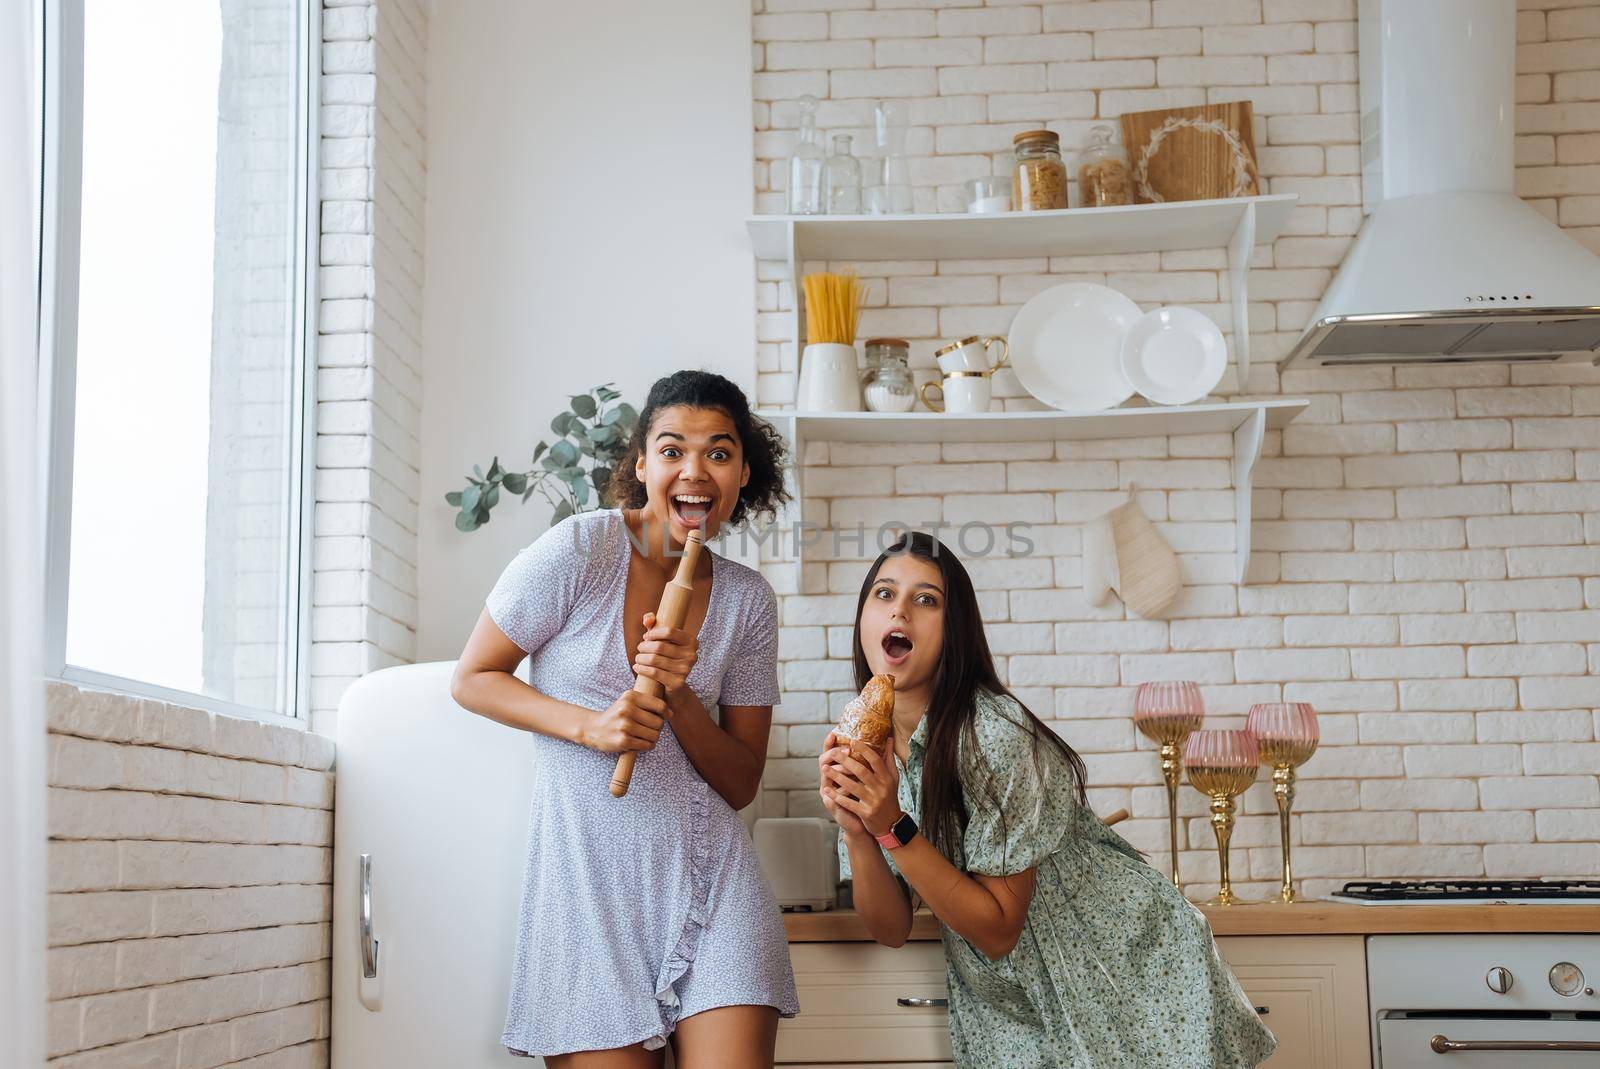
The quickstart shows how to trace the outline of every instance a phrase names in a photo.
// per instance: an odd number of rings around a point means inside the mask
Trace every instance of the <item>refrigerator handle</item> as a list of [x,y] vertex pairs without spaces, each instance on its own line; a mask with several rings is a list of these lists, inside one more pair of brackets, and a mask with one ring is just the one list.
[[373,936],[371,870],[371,854],[363,853],[359,857],[360,935],[361,948],[362,976],[366,979],[375,979],[378,974],[378,940]]

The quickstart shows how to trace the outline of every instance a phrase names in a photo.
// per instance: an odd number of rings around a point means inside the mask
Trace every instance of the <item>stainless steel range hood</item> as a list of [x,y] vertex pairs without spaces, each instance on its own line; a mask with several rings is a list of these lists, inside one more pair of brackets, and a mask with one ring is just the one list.
[[1360,7],[1360,83],[1364,207],[1370,215],[1284,367],[1600,361],[1600,259],[1514,194],[1515,3],[1510,0],[1362,0]]

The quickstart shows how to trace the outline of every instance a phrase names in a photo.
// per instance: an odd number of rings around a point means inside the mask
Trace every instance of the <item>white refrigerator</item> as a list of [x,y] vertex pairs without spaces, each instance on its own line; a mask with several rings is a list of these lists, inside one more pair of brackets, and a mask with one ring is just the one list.
[[[515,923],[525,858],[532,749],[528,736],[462,710],[448,695],[452,662],[387,668],[355,682],[340,705],[337,733],[332,998],[332,1069],[477,1069],[542,1066],[542,1061],[513,1057],[501,1047]],[[370,881],[361,880],[364,857]]]

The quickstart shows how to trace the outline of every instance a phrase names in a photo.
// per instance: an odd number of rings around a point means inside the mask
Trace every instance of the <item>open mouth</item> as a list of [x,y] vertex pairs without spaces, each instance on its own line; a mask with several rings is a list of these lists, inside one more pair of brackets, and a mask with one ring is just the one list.
[[897,666],[904,663],[914,648],[914,643],[903,630],[896,628],[885,634],[882,640],[882,648],[888,663],[892,666]]
[[671,499],[671,506],[675,517],[685,526],[691,528],[699,528],[703,525],[712,512],[713,499],[708,495],[685,494],[675,494]]

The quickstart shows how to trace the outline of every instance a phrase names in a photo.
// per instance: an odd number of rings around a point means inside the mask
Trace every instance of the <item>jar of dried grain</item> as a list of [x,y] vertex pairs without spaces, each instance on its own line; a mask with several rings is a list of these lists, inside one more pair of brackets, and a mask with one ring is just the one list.
[[1097,125],[1090,129],[1088,141],[1077,162],[1077,177],[1081,207],[1096,207],[1133,204],[1133,187],[1130,169],[1124,155],[1112,145],[1113,129],[1108,125]]
[[1068,181],[1066,168],[1060,155],[1059,135],[1047,129],[1022,132],[1013,137],[1017,163],[1013,175],[1013,209],[1021,211],[1041,211],[1068,208]]

